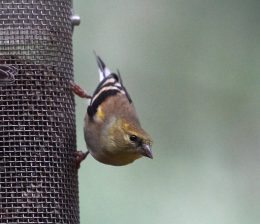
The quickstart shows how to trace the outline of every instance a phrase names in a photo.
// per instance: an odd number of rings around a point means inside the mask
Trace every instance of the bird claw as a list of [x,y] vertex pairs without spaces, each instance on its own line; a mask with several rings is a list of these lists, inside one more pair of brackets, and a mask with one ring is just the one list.
[[73,93],[82,98],[92,99],[91,98],[93,97],[89,95],[88,95],[84,89],[83,89],[78,85],[72,81],[70,81],[70,87]]
[[79,169],[80,167],[81,162],[84,160],[85,160],[85,159],[89,153],[87,150],[87,152],[77,151],[75,152],[76,162],[76,168]]

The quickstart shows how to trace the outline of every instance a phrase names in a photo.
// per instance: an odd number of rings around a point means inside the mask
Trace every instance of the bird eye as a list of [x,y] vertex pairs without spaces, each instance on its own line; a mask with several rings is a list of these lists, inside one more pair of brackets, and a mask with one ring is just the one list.
[[139,138],[135,135],[130,135],[129,139],[133,142],[136,142],[138,139]]

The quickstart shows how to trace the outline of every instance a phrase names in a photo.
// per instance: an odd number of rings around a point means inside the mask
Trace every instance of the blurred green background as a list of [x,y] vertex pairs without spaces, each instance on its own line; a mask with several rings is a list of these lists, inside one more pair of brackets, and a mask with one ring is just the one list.
[[[140,1],[136,0],[84,1],[74,1],[75,12],[81,16],[81,25],[74,30],[74,62],[75,80],[92,94],[98,82],[97,67],[93,53],[94,49],[112,70],[119,68],[126,86],[133,99],[143,125],[153,137],[154,160],[143,158],[126,167],[112,167],[99,163],[89,156],[79,170],[81,223],[146,224],[172,223],[185,224],[260,224],[260,53],[260,1],[228,0],[144,0]],[[77,98],[77,133],[78,149],[86,150],[83,134],[83,120],[87,105],[85,101]]]

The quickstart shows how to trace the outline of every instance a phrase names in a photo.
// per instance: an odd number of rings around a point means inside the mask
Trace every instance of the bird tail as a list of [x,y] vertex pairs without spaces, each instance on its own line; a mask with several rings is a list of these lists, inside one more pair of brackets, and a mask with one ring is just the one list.
[[94,51],[94,53],[97,61],[100,77],[100,82],[97,87],[93,94],[92,98],[88,107],[88,114],[91,118],[95,114],[100,104],[101,104],[109,97],[113,96],[117,94],[121,94],[126,95],[129,101],[129,103],[133,103],[127,91],[123,85],[121,77],[119,70],[118,69],[118,74],[112,73],[110,71],[106,66],[99,56],[98,57]]
[[98,66],[100,81],[100,82],[111,74],[111,71],[107,68],[105,64],[99,56],[94,52],[94,54],[95,54]]

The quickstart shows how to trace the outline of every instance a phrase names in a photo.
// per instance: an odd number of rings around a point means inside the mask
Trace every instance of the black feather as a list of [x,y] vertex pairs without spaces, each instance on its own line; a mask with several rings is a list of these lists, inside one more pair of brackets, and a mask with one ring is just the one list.
[[105,70],[106,66],[104,62],[102,60],[96,53],[94,50],[94,53],[96,57],[97,63],[99,68],[103,74],[103,78],[105,78]]
[[92,117],[94,116],[97,111],[97,109],[101,103],[105,101],[107,97],[113,96],[117,94],[120,91],[116,90],[108,90],[110,91],[105,91],[101,93],[97,99],[89,106],[88,107],[87,111],[89,116]]
[[[88,107],[87,111],[89,116],[92,117],[95,115],[100,104],[102,104],[107,98],[123,92],[125,94],[129,101],[129,103],[132,103],[132,101],[128,93],[125,88],[120,81],[118,75],[112,73],[101,81],[98,86],[94,92],[92,99],[93,99]],[[106,81],[111,78],[115,80],[113,81],[105,84]],[[104,88],[108,88],[106,87],[112,87],[105,90],[104,89]],[[120,83],[121,86],[115,85],[119,83]],[[95,98],[96,95],[99,94],[98,97]]]

